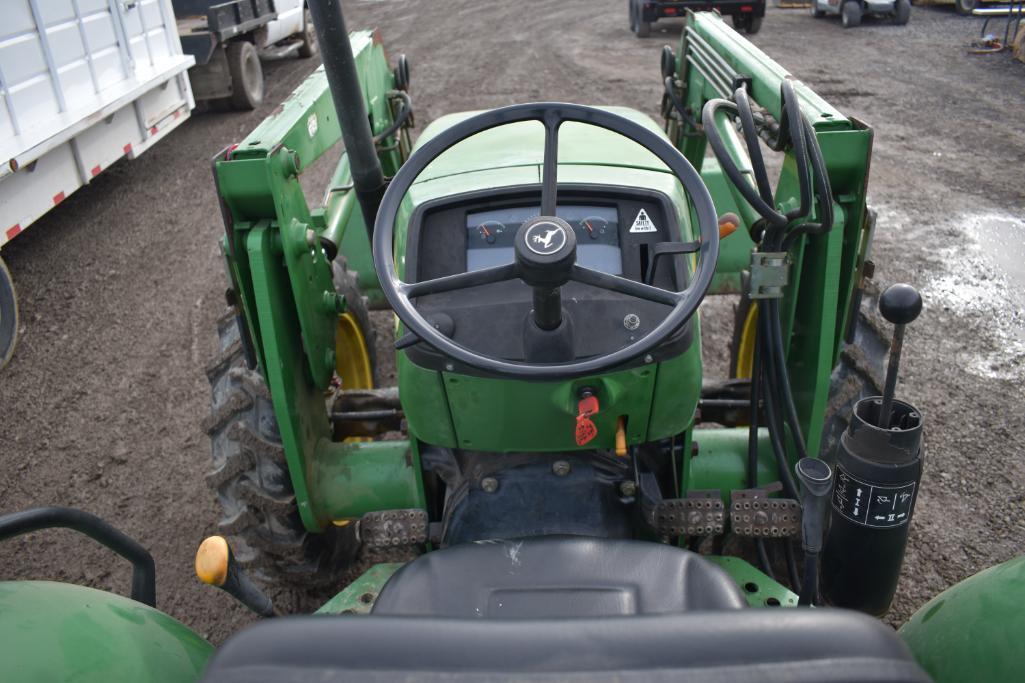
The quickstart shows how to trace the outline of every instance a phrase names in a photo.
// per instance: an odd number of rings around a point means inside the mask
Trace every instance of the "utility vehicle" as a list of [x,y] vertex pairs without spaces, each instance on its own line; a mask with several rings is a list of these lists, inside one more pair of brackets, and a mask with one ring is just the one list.
[[[897,633],[870,616],[886,613],[895,592],[922,474],[922,413],[893,395],[905,329],[921,311],[922,300],[910,285],[875,288],[868,251],[875,220],[864,202],[873,131],[825,102],[710,13],[690,14],[678,51],[662,51],[663,125],[632,109],[545,102],[443,116],[426,127],[411,150],[408,63],[390,69],[377,33],[347,31],[337,2],[311,3],[325,63],[267,121],[215,157],[214,172],[223,208],[229,311],[220,325],[222,352],[209,368],[215,407],[205,426],[213,441],[212,483],[224,508],[220,534],[201,542],[196,573],[269,619],[234,636],[215,653],[198,635],[154,609],[153,560],[129,538],[82,512],[46,508],[0,518],[0,538],[58,524],[82,529],[129,557],[136,567],[131,600],[81,587],[34,582],[0,583],[0,639],[23,656],[0,659],[0,677],[247,681],[450,680],[946,681],[1020,679],[1024,561],[1012,560],[944,593]],[[739,298],[731,378],[703,377],[701,302],[716,294]],[[376,387],[373,307],[393,311],[398,387]],[[297,176],[341,138],[346,144],[321,207],[309,209]],[[335,592],[314,616],[283,616],[258,584]],[[761,142],[784,158],[776,187],[769,182]],[[884,382],[880,363],[891,323],[894,334]]]
[[906,25],[910,17],[911,7],[910,0],[883,0],[879,1],[859,0],[811,0],[811,15],[816,18],[840,15],[843,28],[853,28],[859,26],[865,16],[892,18],[893,22],[898,25]]

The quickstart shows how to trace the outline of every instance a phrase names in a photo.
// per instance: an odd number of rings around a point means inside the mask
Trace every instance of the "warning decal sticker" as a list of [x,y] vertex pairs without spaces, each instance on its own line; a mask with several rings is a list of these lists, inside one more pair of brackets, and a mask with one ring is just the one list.
[[645,233],[656,232],[658,231],[656,227],[649,217],[646,211],[642,208],[638,213],[629,231],[632,233]]
[[836,480],[833,492],[832,505],[836,511],[851,521],[865,526],[879,528],[896,527],[907,523],[910,517],[915,491],[915,482],[898,485],[884,486],[869,484],[854,477],[838,464],[836,470]]

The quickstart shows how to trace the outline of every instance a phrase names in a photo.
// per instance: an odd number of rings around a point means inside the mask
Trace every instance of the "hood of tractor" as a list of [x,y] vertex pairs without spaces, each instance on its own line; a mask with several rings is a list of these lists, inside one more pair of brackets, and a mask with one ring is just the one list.
[[[507,168],[537,166],[542,164],[544,141],[544,130],[541,122],[524,122],[502,126],[479,134],[456,145],[428,166],[418,179],[419,183],[454,175]],[[666,166],[655,156],[640,146],[617,134],[588,124],[570,122],[562,125],[559,134],[559,165],[591,165],[633,168],[668,172]],[[470,111],[451,114],[441,117],[430,124],[418,139],[417,148],[447,128],[482,112]],[[621,107],[598,107],[622,116],[661,134],[662,130],[649,116],[631,108]]]

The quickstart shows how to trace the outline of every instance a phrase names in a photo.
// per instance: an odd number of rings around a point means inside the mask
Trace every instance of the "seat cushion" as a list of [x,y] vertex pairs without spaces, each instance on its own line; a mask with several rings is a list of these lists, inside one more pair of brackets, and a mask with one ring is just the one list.
[[839,610],[795,608],[767,608],[596,619],[454,619],[418,617],[346,616],[289,617],[264,621],[231,638],[215,655],[203,680],[225,683],[376,681],[461,682],[468,681],[584,681],[721,683],[726,681],[808,683],[924,683],[929,681],[892,629],[862,614]]
[[564,536],[468,543],[429,553],[401,568],[382,589],[373,607],[373,614],[387,615],[488,618],[553,618],[675,613],[691,610],[739,609],[747,605],[741,590],[724,570],[695,553],[664,544],[630,540]]

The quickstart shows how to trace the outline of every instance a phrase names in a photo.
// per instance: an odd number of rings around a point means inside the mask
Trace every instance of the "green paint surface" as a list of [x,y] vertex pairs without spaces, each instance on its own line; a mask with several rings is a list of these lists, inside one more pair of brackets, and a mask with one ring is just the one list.
[[353,614],[365,614],[369,613],[377,596],[394,573],[403,566],[403,563],[381,563],[373,566],[348,586],[317,610],[315,614],[332,614],[336,615]]
[[955,585],[929,601],[904,624],[899,632],[917,660],[937,683],[953,683],[967,681],[978,683],[1006,683],[1025,680],[1025,560],[1022,556],[981,572]]
[[0,639],[4,654],[0,659],[0,681],[66,681],[107,683],[114,681],[151,681],[155,683],[177,683],[197,680],[214,649],[209,643],[176,620],[150,607],[121,596],[77,585],[42,581],[0,582]]
[[750,607],[793,607],[797,605],[799,596],[766,575],[749,563],[737,557],[717,556],[705,556],[705,558],[724,569],[742,590]]

